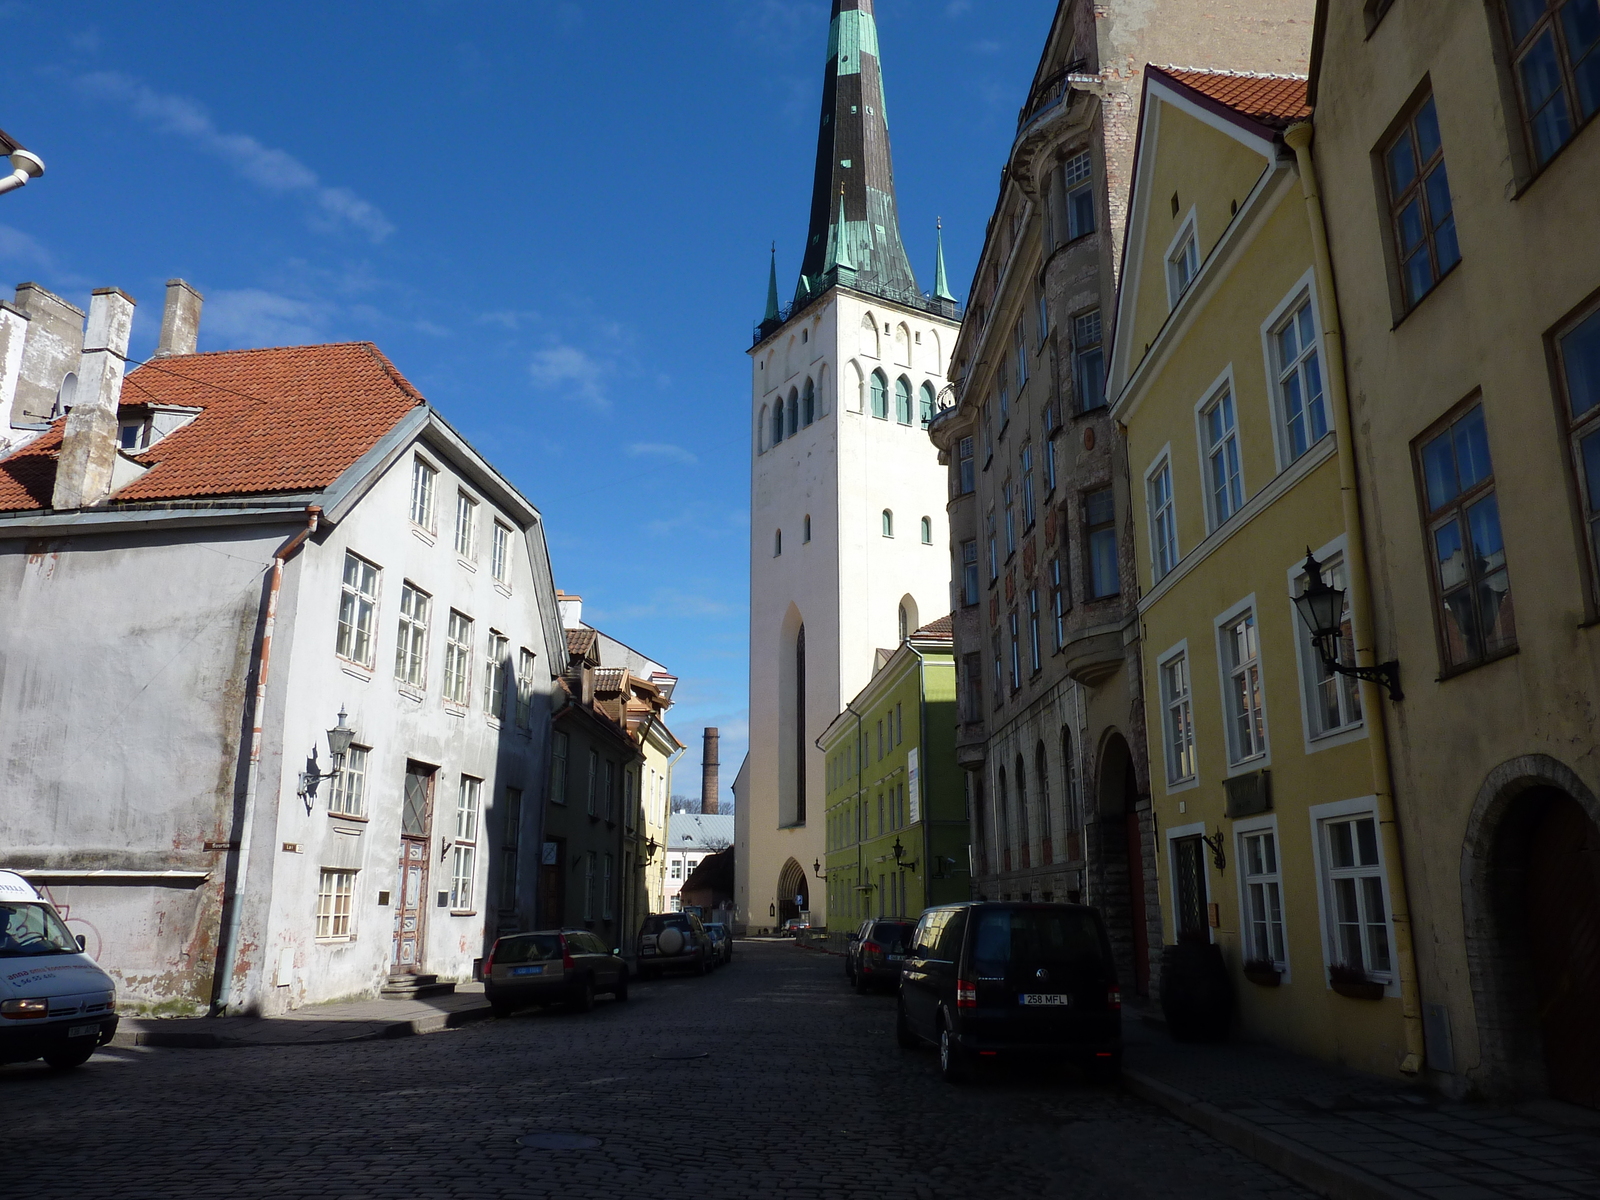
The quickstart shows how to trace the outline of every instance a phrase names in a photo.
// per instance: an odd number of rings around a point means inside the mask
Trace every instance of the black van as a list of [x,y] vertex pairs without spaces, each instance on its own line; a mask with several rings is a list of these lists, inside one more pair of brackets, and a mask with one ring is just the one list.
[[923,914],[908,946],[902,971],[896,1040],[906,1048],[932,1041],[939,1049],[941,1076],[952,1082],[965,1081],[978,1060],[1012,1053],[1076,1062],[1097,1079],[1112,1079],[1121,1071],[1121,996],[1105,927],[1097,909],[1065,903],[977,902],[933,908]]

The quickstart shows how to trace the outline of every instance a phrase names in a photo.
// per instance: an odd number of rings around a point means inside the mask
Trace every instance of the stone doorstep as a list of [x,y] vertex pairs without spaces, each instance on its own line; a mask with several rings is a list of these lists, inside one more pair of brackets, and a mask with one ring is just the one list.
[[[233,1049],[278,1046],[314,1046],[378,1040],[428,1034],[456,1028],[492,1017],[492,1012],[486,1000],[479,1004],[408,1019],[373,1019],[344,1022],[285,1018],[194,1018],[181,1021],[124,1019],[109,1045],[122,1048],[151,1047],[182,1049]],[[249,1023],[249,1027],[219,1028],[230,1022]]]

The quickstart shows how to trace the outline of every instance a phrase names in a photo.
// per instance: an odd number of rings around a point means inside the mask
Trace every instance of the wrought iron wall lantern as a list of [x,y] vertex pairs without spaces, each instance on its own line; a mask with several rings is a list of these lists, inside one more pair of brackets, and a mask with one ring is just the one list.
[[308,814],[312,811],[320,782],[338,777],[343,770],[346,758],[355,736],[355,731],[346,724],[347,714],[342,705],[337,725],[327,733],[332,769],[326,773],[316,770],[317,760],[315,747],[307,764],[313,769],[299,773],[297,793],[305,802]]
[[1323,579],[1321,566],[1308,547],[1305,567],[1307,582],[1305,591],[1294,599],[1296,608],[1311,634],[1325,668],[1333,673],[1376,683],[1386,689],[1392,702],[1404,699],[1400,684],[1400,668],[1397,660],[1390,660],[1372,667],[1350,666],[1340,660],[1339,644],[1343,634],[1343,617],[1346,594],[1344,589],[1334,588]]
[[1220,872],[1225,872],[1226,862],[1225,844],[1223,831],[1220,827],[1215,835],[1209,836],[1201,833],[1201,840],[1212,852],[1214,866]]
[[915,870],[917,864],[915,860],[903,860],[906,850],[897,837],[893,847],[893,854],[898,868],[905,870]]
[[814,875],[819,879],[826,880],[827,876],[827,871],[821,865],[819,860],[814,860],[813,869]]

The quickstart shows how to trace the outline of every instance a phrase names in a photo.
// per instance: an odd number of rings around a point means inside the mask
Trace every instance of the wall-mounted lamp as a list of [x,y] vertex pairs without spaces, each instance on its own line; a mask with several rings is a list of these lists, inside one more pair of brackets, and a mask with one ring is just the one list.
[[820,879],[826,880],[827,873],[822,867],[819,860],[815,860],[813,866],[814,875]]
[[1226,863],[1225,845],[1223,832],[1220,827],[1214,836],[1201,835],[1201,840],[1212,852],[1214,865],[1219,872],[1225,871]]
[[342,705],[337,725],[327,733],[332,769],[325,773],[316,771],[317,761],[315,747],[308,764],[313,769],[299,773],[297,794],[305,801],[308,815],[313,808],[319,784],[323,781],[335,778],[344,768],[345,760],[355,736],[355,731],[346,725],[347,713]]
[[915,860],[902,860],[906,850],[898,837],[893,847],[893,852],[897,867],[906,870],[915,870],[916,864]]
[[1339,659],[1339,643],[1343,633],[1343,617],[1346,591],[1330,586],[1323,578],[1321,566],[1308,547],[1305,565],[1307,584],[1303,593],[1294,599],[1295,606],[1311,634],[1325,668],[1330,672],[1376,683],[1387,690],[1392,701],[1404,699],[1400,685],[1399,664],[1395,659],[1372,667],[1348,666]]

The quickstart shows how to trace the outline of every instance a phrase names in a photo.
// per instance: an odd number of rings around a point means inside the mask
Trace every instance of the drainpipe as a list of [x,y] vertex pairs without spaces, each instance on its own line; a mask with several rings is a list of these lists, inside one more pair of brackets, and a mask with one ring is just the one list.
[[233,889],[228,901],[228,917],[218,955],[222,971],[221,980],[214,994],[213,1015],[225,1016],[232,1005],[236,958],[251,848],[262,751],[264,710],[266,702],[270,656],[284,563],[318,528],[322,509],[314,504],[306,509],[306,526],[290,537],[274,554],[263,631],[257,655],[256,669],[257,685],[252,706],[252,728],[237,866]]
[[[1347,558],[1357,666],[1376,666],[1372,589],[1364,541],[1360,497],[1357,480],[1342,330],[1317,173],[1311,151],[1313,126],[1303,121],[1285,130],[1284,141],[1294,151],[1312,235],[1317,287],[1327,346],[1329,392],[1333,401],[1342,513],[1347,536]],[[1394,796],[1392,768],[1384,711],[1385,695],[1376,683],[1364,679],[1360,685],[1385,855],[1393,866],[1394,878],[1391,900],[1406,1049],[1400,1068],[1406,1074],[1418,1074],[1424,1062],[1425,1050],[1410,908]]]

